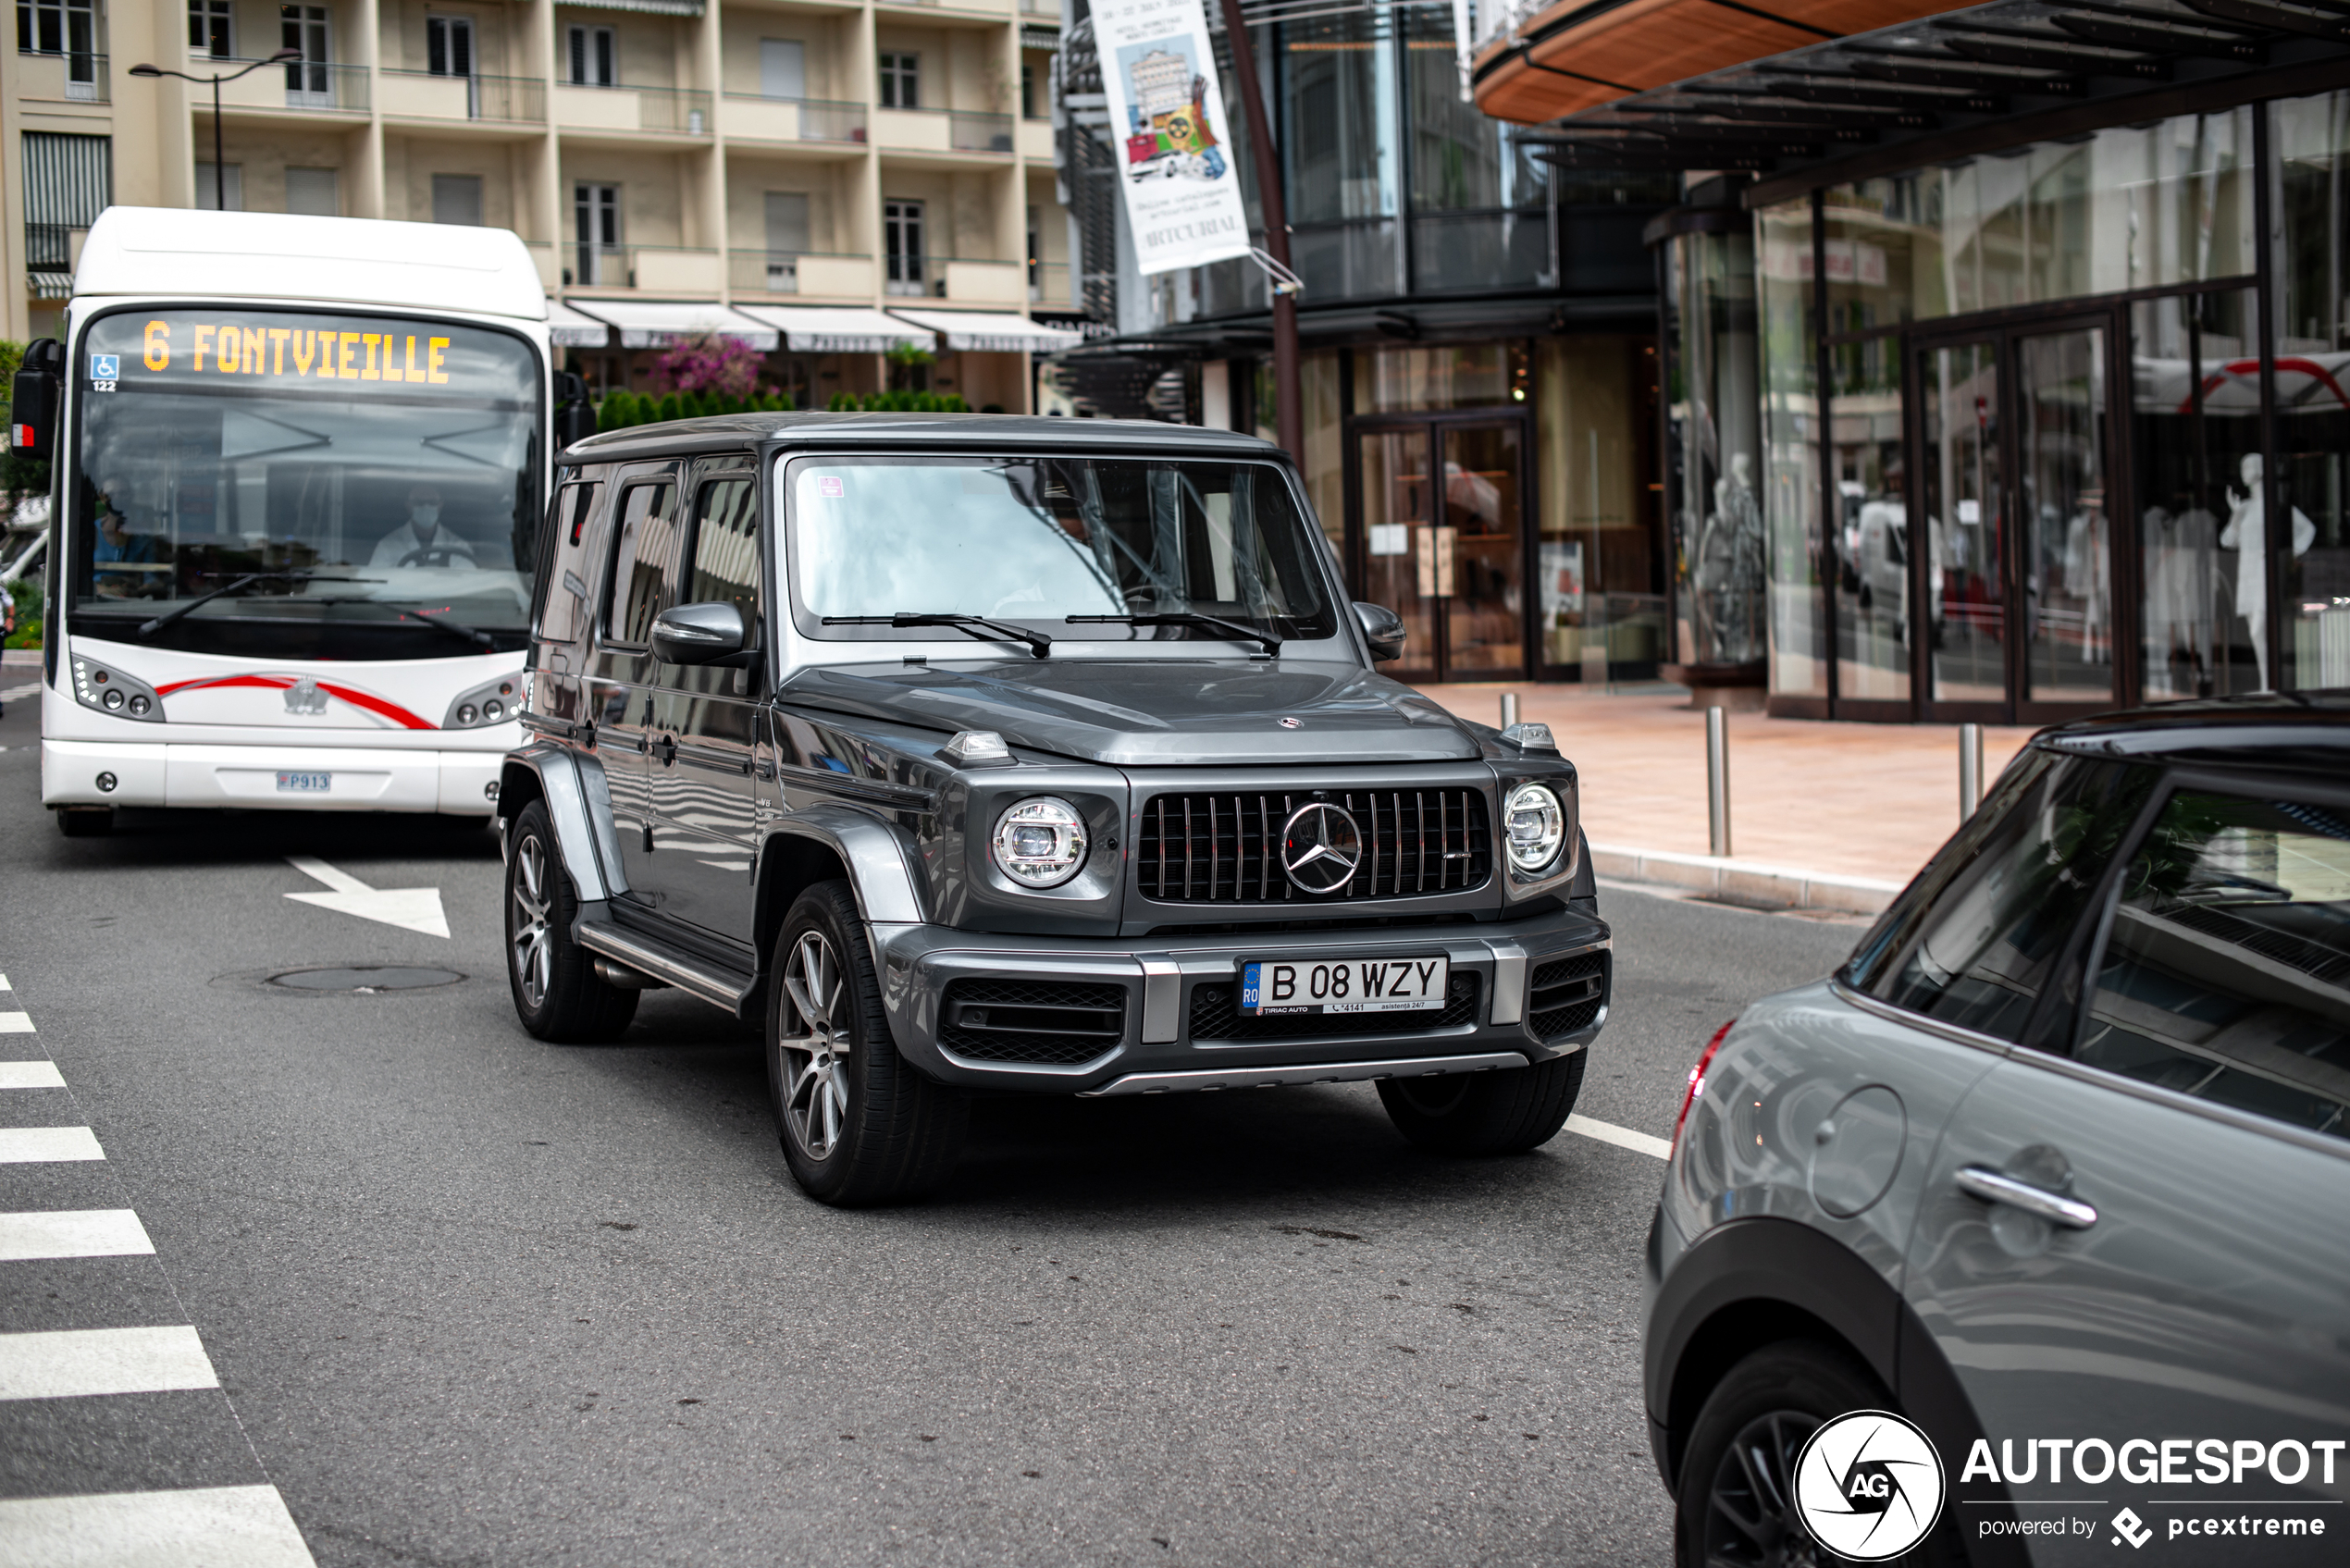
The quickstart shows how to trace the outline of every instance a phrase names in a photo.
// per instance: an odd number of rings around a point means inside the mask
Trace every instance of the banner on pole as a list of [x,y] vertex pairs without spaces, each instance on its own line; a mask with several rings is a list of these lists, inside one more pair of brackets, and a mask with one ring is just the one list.
[[1237,170],[1229,154],[1229,130],[1201,0],[1095,0],[1091,12],[1109,116],[1109,129],[1140,272],[1150,275],[1245,255],[1252,250]]

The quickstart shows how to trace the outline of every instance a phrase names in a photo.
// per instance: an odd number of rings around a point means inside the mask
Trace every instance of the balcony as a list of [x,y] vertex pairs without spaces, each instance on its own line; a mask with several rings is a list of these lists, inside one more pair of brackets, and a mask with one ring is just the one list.
[[566,285],[579,288],[630,289],[662,295],[717,295],[721,290],[724,261],[717,250],[643,245],[604,246],[574,242],[563,247]]
[[1052,308],[1075,308],[1072,302],[1070,267],[1065,263],[1033,261],[1028,264],[1028,301]]
[[387,117],[433,120],[543,124],[546,117],[544,82],[538,79],[490,76],[454,76],[411,70],[382,70],[381,106]]
[[759,94],[727,93],[727,137],[764,142],[861,144],[867,141],[866,109],[862,104],[770,97]]
[[646,87],[599,87],[559,82],[555,92],[556,122],[562,130],[578,131],[656,132],[700,137],[709,135],[711,94],[707,91]]
[[870,297],[874,278],[872,255],[866,253],[784,253],[736,249],[729,254],[729,281],[733,292],[828,297]]
[[91,53],[40,53],[20,50],[19,70],[19,94],[26,99],[71,102],[109,103],[109,56]]
[[[254,71],[235,81],[224,82],[219,89],[222,109],[296,110],[364,115],[370,109],[370,74],[366,68],[304,60]],[[188,63],[191,75],[200,75],[249,63],[242,60],[197,56]],[[189,86],[190,100],[200,109],[207,106],[211,89],[206,81]]]
[[954,110],[913,109],[882,109],[876,113],[876,138],[884,150],[909,152],[1011,154],[1014,150],[1014,117],[1007,115]]

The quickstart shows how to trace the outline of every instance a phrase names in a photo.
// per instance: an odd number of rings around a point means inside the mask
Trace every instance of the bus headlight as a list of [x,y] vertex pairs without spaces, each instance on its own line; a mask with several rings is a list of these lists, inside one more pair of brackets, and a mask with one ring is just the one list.
[[523,684],[522,674],[507,675],[460,694],[451,701],[441,728],[454,730],[474,729],[494,725],[511,720],[519,710],[514,699]]
[[161,722],[164,719],[157,694],[145,683],[76,653],[70,661],[73,694],[80,704],[113,717],[130,718],[151,722]]

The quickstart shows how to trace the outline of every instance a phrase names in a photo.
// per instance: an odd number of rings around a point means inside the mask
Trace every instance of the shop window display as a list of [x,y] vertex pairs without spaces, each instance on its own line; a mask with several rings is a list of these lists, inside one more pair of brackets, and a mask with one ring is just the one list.
[[2293,548],[2282,568],[2288,630],[2282,643],[2289,666],[2279,684],[2289,688],[2350,686],[2350,93],[2333,93],[2271,105],[2272,204],[2279,216],[2276,396],[2280,441],[2278,493],[2292,516]]
[[1604,680],[1613,666],[1651,666],[1664,655],[1664,600],[1653,574],[1653,542],[1641,475],[1649,472],[1636,379],[1652,361],[1640,340],[1594,336],[1539,340],[1535,364],[1540,519],[1537,609],[1540,659],[1548,665],[1580,666],[1586,679]]
[[1763,352],[1760,482],[1769,580],[1769,689],[1774,696],[1826,697],[1825,608],[1820,590],[1815,543],[1820,508],[1819,429],[1812,315],[1812,204],[1807,199],[1766,208],[1756,216],[1761,337]]
[[1837,696],[1844,699],[1907,701],[1910,696],[1910,544],[1906,505],[1899,349],[1897,339],[1880,338],[1832,346],[1829,355],[1835,377],[1830,412],[1830,438],[1836,482]]
[[1764,653],[1765,536],[1756,483],[1757,416],[1754,246],[1750,233],[1697,233],[1678,236],[1667,244],[1667,308],[1670,317],[1667,377],[1667,504],[1671,519],[1676,596],[1675,658],[1684,664],[1744,665],[1761,661]]

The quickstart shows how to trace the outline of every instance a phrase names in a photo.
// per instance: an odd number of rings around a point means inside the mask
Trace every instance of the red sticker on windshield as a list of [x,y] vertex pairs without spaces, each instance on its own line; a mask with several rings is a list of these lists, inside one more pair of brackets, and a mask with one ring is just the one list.
[[845,497],[844,482],[841,477],[834,475],[818,475],[817,480],[820,498],[827,499],[841,499]]

